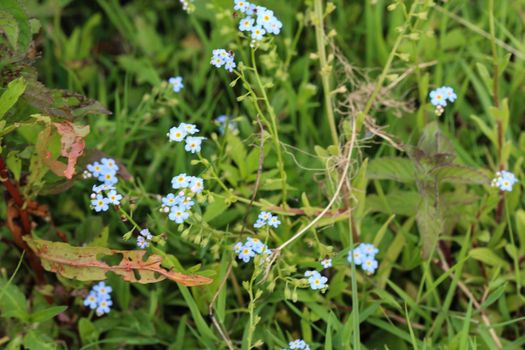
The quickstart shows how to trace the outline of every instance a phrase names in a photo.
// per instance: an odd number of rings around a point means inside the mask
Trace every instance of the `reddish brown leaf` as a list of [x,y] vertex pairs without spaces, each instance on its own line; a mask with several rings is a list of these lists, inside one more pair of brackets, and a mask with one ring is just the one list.
[[[114,250],[102,247],[75,247],[65,243],[33,239],[26,236],[25,240],[41,260],[44,268],[49,271],[59,274],[63,277],[77,279],[83,281],[104,280],[108,271],[115,273],[128,282],[143,283],[152,283],[168,279],[186,286],[195,286],[213,283],[211,279],[200,275],[189,275],[165,269],[161,266],[162,257],[155,255],[151,255],[144,261],[144,257],[146,252],[142,250]],[[122,255],[121,263],[110,265],[100,259]]]
[[68,158],[68,162],[66,168],[63,172],[63,176],[69,179],[73,177],[77,160],[83,153],[85,146],[84,138],[89,132],[89,126],[79,127],[68,121],[60,123],[53,123],[61,137],[61,156]]

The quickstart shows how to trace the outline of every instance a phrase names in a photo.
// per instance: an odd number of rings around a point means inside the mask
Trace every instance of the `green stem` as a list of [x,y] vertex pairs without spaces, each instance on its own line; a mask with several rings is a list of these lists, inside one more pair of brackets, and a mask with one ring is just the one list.
[[225,192],[229,193],[231,192],[229,188],[226,185],[220,178],[217,173],[214,167],[208,160],[204,159],[200,153],[199,151],[197,154],[199,159],[203,164],[208,165],[209,165],[208,169],[210,169],[212,173],[213,177],[213,178],[220,186]]
[[131,215],[132,214],[128,214],[122,207],[123,206],[118,206],[118,209],[121,214],[133,225],[135,229],[137,229],[139,232],[141,229],[141,228],[134,220]]
[[272,138],[274,142],[276,150],[278,161],[278,168],[280,173],[282,184],[282,201],[284,206],[286,207],[287,197],[287,188],[286,184],[287,176],[285,171],[284,162],[282,155],[281,146],[277,125],[276,116],[273,108],[270,103],[263,84],[260,78],[257,67],[255,57],[255,51],[253,48],[251,52],[252,64],[254,69],[255,77],[260,89],[269,114],[272,126]]
[[324,98],[326,113],[332,137],[332,142],[337,148],[339,151],[339,140],[332,103],[331,94],[332,96],[331,81],[331,75],[332,67],[328,64],[326,54],[326,45],[324,28],[323,23],[323,7],[322,0],[315,0],[314,4],[315,22],[317,50],[319,58],[320,68],[320,73],[322,82]]
[[364,117],[369,113],[386,78],[398,49],[405,35],[405,34],[418,3],[418,1],[414,1],[407,16],[407,21],[403,24],[402,29],[397,38],[387,60],[387,62],[384,67],[370,97],[368,100],[362,113]]

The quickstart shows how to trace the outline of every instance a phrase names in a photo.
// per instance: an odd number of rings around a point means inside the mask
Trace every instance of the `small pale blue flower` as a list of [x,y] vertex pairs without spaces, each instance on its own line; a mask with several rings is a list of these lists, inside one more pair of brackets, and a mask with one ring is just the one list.
[[377,268],[378,267],[378,263],[376,259],[372,257],[366,257],[363,261],[361,267],[362,265],[363,270],[369,274],[373,274]]
[[492,181],[492,185],[493,187],[497,187],[502,191],[504,191],[511,192],[515,184],[518,183],[518,180],[514,174],[508,171],[504,170],[496,172],[496,176]]
[[173,193],[169,193],[167,196],[162,198],[162,202],[164,206],[170,207],[175,205],[180,204],[181,199],[183,199],[179,196],[175,196]]
[[110,308],[112,305],[112,301],[111,299],[107,299],[105,300],[100,300],[97,308],[96,311],[97,316],[102,316],[103,314],[107,314],[110,312]]
[[240,11],[242,13],[246,13],[246,12],[249,8],[251,4],[247,1],[241,0],[234,0],[234,10]]
[[190,178],[184,173],[182,173],[178,175],[174,177],[173,176],[171,183],[172,183],[172,187],[175,189],[187,188],[188,187]]
[[116,178],[116,173],[110,170],[111,169],[106,169],[107,171],[99,175],[98,180],[104,183],[104,184],[112,186],[119,182],[117,176]]
[[183,127],[179,126],[180,127],[174,127],[170,128],[168,135],[167,133],[170,142],[180,142],[186,137],[187,133],[187,132]]
[[171,207],[170,212],[168,216],[171,221],[173,221],[178,224],[182,224],[189,216],[189,214],[185,209],[184,207],[180,206],[175,206]]
[[122,198],[122,195],[118,194],[115,190],[112,190],[107,193],[107,197],[110,203],[114,205],[119,205]]
[[87,165],[87,170],[95,177],[99,177],[101,174],[103,169],[103,165],[98,162],[95,162],[92,164]]
[[273,216],[269,219],[268,220],[268,225],[275,228],[279,228],[278,227],[281,223],[281,222],[277,216]]
[[114,159],[108,158],[102,158],[101,161],[102,164],[108,169],[116,173],[119,169],[119,168]]
[[196,193],[201,193],[204,188],[204,181],[202,178],[193,176],[189,179],[189,182],[188,187],[189,187],[191,192]]
[[265,245],[257,238],[248,237],[245,246],[248,247],[254,251],[255,253],[260,254],[263,252]]
[[445,107],[447,104],[445,93],[441,87],[430,92],[431,104],[437,107],[440,106]]
[[457,99],[457,96],[452,87],[444,86],[441,89],[446,99],[452,103]]
[[94,286],[93,285],[93,289],[98,295],[100,300],[101,299],[109,298],[112,291],[112,287],[107,285],[106,285],[104,281],[102,281],[100,282]]
[[260,219],[257,219],[253,226],[255,227],[253,228],[261,228],[265,226],[266,224],[266,222]]
[[104,195],[101,194],[97,194],[95,200],[94,198],[91,202],[91,204],[93,208],[96,212],[106,211],[109,209],[108,202],[109,204],[109,199],[102,196]]
[[85,299],[84,298],[83,304],[93,310],[94,309],[96,309],[98,305],[98,295],[96,292],[92,291],[91,291]]
[[253,18],[249,17],[246,17],[240,21],[239,28],[240,31],[251,31],[253,27],[253,25],[255,21]]
[[257,41],[262,40],[263,37],[266,32],[266,30],[264,29],[259,25],[255,26],[254,26],[251,31],[251,37],[252,39]]
[[143,249],[147,248],[148,244],[149,244],[147,240],[142,236],[138,236],[137,239],[137,246],[142,249]]
[[244,245],[238,254],[238,258],[241,260],[246,263],[250,261],[251,258],[255,256],[255,252],[249,247],[245,245]]
[[175,77],[173,77],[169,78],[168,82],[172,87],[173,91],[177,93],[181,91],[184,86],[183,83],[183,78],[179,76]]
[[367,256],[375,257],[375,256],[379,251],[373,244],[367,243],[361,243],[358,248],[362,251],[361,252]]
[[325,288],[327,286],[326,282],[328,281],[327,277],[322,276],[318,273],[313,275],[308,278],[308,281],[312,290],[317,290]]
[[191,136],[186,138],[185,150],[192,153],[196,153],[201,151],[201,147],[202,141],[205,137],[195,137]]
[[152,235],[149,230],[150,229],[144,228],[146,229],[143,229],[138,233],[142,236],[147,240],[151,240],[153,236]]
[[364,253],[362,252],[360,248],[355,248],[349,252],[347,259],[349,263],[354,263],[358,266],[361,265],[365,257]]
[[325,259],[321,261],[321,265],[326,269],[332,267],[332,259],[328,258],[326,259]]

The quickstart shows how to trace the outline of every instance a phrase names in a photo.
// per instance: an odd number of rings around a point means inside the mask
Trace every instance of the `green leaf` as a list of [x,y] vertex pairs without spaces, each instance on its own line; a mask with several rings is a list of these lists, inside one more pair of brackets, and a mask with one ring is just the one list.
[[12,81],[8,84],[7,89],[0,97],[0,120],[4,117],[8,110],[15,105],[19,98],[24,92],[26,88],[27,84],[24,78],[21,77]]
[[368,196],[366,202],[366,210],[372,212],[380,212],[388,214],[392,214],[409,216],[413,216],[416,214],[421,198],[420,193],[413,191],[401,191],[395,190],[387,194],[384,197],[374,194]]
[[477,260],[492,266],[496,266],[508,268],[509,266],[508,262],[496,254],[491,248],[485,248],[474,248],[469,251],[469,256]]
[[471,115],[470,118],[476,122],[477,126],[483,133],[486,137],[490,139],[493,144],[493,145],[497,145],[497,142],[496,129],[488,126],[482,119],[474,115]]
[[246,168],[247,151],[244,145],[238,136],[232,133],[227,133],[227,142],[228,146],[227,148],[227,152],[231,157],[237,166],[239,170],[241,178],[244,179],[249,175]]
[[[28,46],[31,40],[31,30],[28,18],[19,1],[15,0],[2,0],[0,3],[0,29],[6,33],[9,42],[19,54],[25,54]],[[16,23],[16,25],[13,24],[13,18]]]
[[0,29],[6,36],[10,45],[15,51],[17,47],[18,38],[19,34],[19,27],[17,21],[13,15],[6,11],[2,10],[0,13]]
[[433,169],[431,173],[437,177],[438,181],[453,183],[458,184],[489,184],[489,179],[484,173],[477,169],[461,165],[449,164]]
[[82,345],[87,345],[91,343],[93,343],[97,341],[99,337],[99,333],[97,329],[91,321],[87,318],[81,318],[78,323],[78,329]]
[[222,214],[228,207],[228,206],[225,201],[225,199],[220,197],[216,197],[216,198],[212,203],[207,206],[206,211],[203,216],[203,220],[207,222],[211,221],[212,220]]
[[367,169],[367,176],[369,180],[392,180],[400,182],[411,182],[415,181],[414,168],[412,161],[408,158],[394,157],[384,157],[370,160]]
[[12,284],[7,284],[6,279],[0,279],[0,310],[3,317],[8,318],[13,317],[25,322],[27,322],[29,318],[29,315],[27,306],[27,302],[25,297],[18,287]]
[[25,348],[29,350],[50,350],[57,349],[57,345],[53,343],[53,340],[43,333],[36,330],[30,330],[24,337],[23,343]]
[[416,219],[421,238],[420,240],[422,245],[422,255],[424,259],[429,258],[432,251],[436,245],[443,228],[443,221],[438,209],[433,204],[431,199],[426,196],[424,196],[416,214]]
[[7,155],[6,163],[8,168],[12,173],[17,183],[20,179],[22,168],[22,162],[20,158],[18,156],[18,152],[12,151]]
[[35,312],[30,315],[30,321],[36,323],[45,321],[51,319],[57,315],[63,312],[67,309],[67,306],[55,306],[53,307],[52,307],[41,310]]

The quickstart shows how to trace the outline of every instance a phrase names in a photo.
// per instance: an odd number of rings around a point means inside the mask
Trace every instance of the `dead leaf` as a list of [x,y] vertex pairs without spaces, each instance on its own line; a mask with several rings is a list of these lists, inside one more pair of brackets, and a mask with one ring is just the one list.
[[60,123],[53,123],[61,137],[61,156],[68,158],[67,166],[62,175],[69,179],[73,177],[77,160],[83,153],[85,146],[84,138],[89,132],[89,126],[78,126],[68,121]]
[[[161,266],[162,257],[155,255],[151,255],[144,261],[145,250],[114,250],[102,247],[75,247],[65,243],[33,239],[26,236],[25,240],[41,260],[44,268],[48,271],[54,272],[64,277],[85,281],[106,280],[106,272],[110,271],[122,277],[125,281],[146,284],[168,279],[186,286],[192,286],[203,285],[212,283],[212,279],[198,275],[189,275],[165,269]],[[109,265],[100,259],[111,257],[116,257],[119,255],[123,256],[119,264]]]

